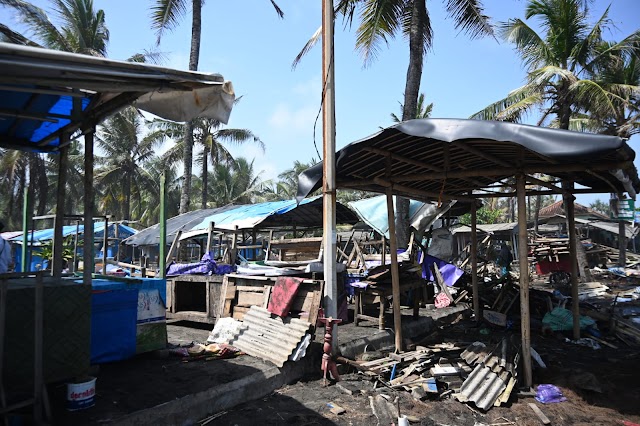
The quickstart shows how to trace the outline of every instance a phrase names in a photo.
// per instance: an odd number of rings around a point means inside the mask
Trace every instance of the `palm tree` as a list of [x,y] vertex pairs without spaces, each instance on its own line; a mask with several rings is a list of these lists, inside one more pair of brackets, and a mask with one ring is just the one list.
[[[152,8],[152,26],[157,32],[157,43],[158,45],[165,30],[170,30],[176,27],[181,17],[185,14],[189,4],[189,0],[154,0],[154,5]],[[180,214],[185,213],[189,210],[193,159],[193,147],[194,141],[193,137],[194,125],[192,122],[187,122],[184,134],[183,153],[184,178],[181,192],[180,207]],[[200,49],[202,21],[202,12],[203,0],[191,0],[190,4],[192,11],[192,34],[190,48],[189,70],[196,71],[198,68]],[[274,0],[270,0],[277,14],[282,18],[284,14]]]
[[[429,118],[431,115],[433,108],[433,103],[425,104],[425,97],[424,93],[420,93],[417,104],[415,116],[413,117],[414,119]],[[391,113],[391,118],[394,123],[398,123],[402,121],[395,113]],[[400,103],[401,113],[404,109],[404,104]]]
[[528,69],[527,82],[507,96],[473,115],[471,118],[520,122],[533,108],[540,106],[544,110],[537,125],[542,125],[549,116],[555,116],[555,127],[569,130],[572,117],[580,113],[590,113],[596,116],[615,116],[615,105],[620,102],[625,103],[622,95],[632,93],[639,88],[616,83],[601,84],[593,78],[593,72],[615,53],[626,54],[634,52],[640,39],[640,31],[635,32],[620,42],[609,45],[606,49],[602,49],[602,33],[609,27],[608,8],[593,26],[588,24],[588,4],[582,0],[529,0],[525,14],[525,19],[538,18],[545,33],[539,34],[525,22],[519,19],[512,19],[500,25],[500,33],[503,39],[514,44],[517,51]]
[[233,169],[220,164],[214,166],[211,178],[211,185],[216,195],[215,206],[222,206],[233,203],[244,204],[252,204],[262,191],[262,186],[258,175],[254,174],[253,161],[249,162],[243,157],[236,158],[237,167]]
[[[222,164],[228,167],[237,168],[237,164],[225,144],[241,145],[247,142],[256,143],[264,152],[265,146],[258,136],[248,129],[221,129],[222,124],[220,121],[208,118],[198,118],[191,121],[193,141],[203,148],[197,159],[202,168],[201,179],[201,208],[206,209],[209,196],[208,171],[209,160],[215,166]],[[186,124],[178,123],[165,120],[155,120],[154,124],[166,137],[177,141],[175,145],[165,153],[164,157],[168,164],[176,164],[183,160],[185,137],[188,128]]]
[[149,190],[158,192],[158,182],[145,170],[144,165],[155,157],[156,148],[164,141],[164,134],[159,131],[153,131],[140,138],[143,131],[143,119],[135,108],[130,107],[107,118],[96,134],[96,139],[100,148],[105,155],[96,158],[97,169],[95,175],[96,181],[100,186],[102,211],[119,211],[121,219],[125,220],[130,219],[132,196],[139,202],[142,198],[144,191]]
[[[614,43],[603,49],[602,33],[610,24],[607,8],[593,26],[588,24],[588,3],[582,0],[529,0],[526,7],[525,19],[538,18],[545,33],[539,34],[521,19],[512,19],[500,25],[500,33],[503,39],[514,44],[517,51],[528,68],[527,82],[521,87],[509,93],[507,97],[490,105],[471,117],[478,119],[492,119],[518,122],[535,107],[540,106],[544,109],[537,125],[542,125],[549,116],[555,116],[554,126],[569,130],[572,118],[587,113],[596,117],[615,116],[616,106],[625,102],[623,95],[632,93],[638,89],[613,82],[602,84],[592,78],[596,70],[608,62],[616,54],[633,54],[638,47],[640,31],[635,32],[618,43]],[[580,241],[576,241],[580,271],[585,271],[586,257]],[[539,198],[536,204],[540,205]]]
[[[426,0],[340,0],[335,8],[336,14],[343,16],[349,26],[358,12],[360,22],[356,32],[356,48],[362,55],[366,66],[377,56],[382,43],[387,43],[389,39],[401,34],[409,41],[409,61],[404,93],[402,120],[414,119],[417,114],[419,92],[425,53],[432,49],[433,33]],[[481,0],[447,0],[445,6],[448,16],[453,19],[455,28],[466,33],[472,38],[493,34],[493,29],[489,22],[489,18],[484,14]],[[409,206],[409,199],[399,196],[396,206],[396,236],[399,247],[406,247],[408,243],[409,222],[408,218]],[[317,31],[304,47],[294,61],[294,66],[319,39],[321,32]]]
[[105,15],[103,10],[94,10],[93,0],[52,0],[52,9],[60,21],[58,27],[51,22],[46,12],[42,9],[22,0],[0,0],[0,4],[14,9],[18,18],[35,36],[34,41],[17,33],[4,26],[0,26],[0,30],[9,41],[57,50],[86,54],[94,56],[106,56],[109,33],[105,23]]

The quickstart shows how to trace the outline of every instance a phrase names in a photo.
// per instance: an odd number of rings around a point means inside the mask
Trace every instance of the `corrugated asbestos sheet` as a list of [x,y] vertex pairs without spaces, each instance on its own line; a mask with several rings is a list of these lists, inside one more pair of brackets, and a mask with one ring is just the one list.
[[250,355],[270,361],[281,368],[308,332],[311,327],[309,322],[294,318],[284,320],[279,317],[273,317],[269,311],[260,307],[252,306],[243,318],[243,324],[239,333],[229,343]]
[[459,392],[453,396],[461,402],[472,402],[480,409],[485,410],[506,402],[516,382],[515,375],[518,354],[512,363],[508,360],[507,341],[503,340],[493,351],[489,349],[482,342],[476,342],[469,346],[460,356],[469,364],[475,366],[473,372],[465,379]]

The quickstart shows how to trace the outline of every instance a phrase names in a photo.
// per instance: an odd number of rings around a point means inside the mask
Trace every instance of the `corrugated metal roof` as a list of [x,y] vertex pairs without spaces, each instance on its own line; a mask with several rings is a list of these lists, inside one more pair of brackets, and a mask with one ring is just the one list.
[[[49,228],[49,229],[30,231],[28,237],[29,243],[33,242],[40,243],[44,241],[48,241],[53,240],[54,234],[54,228]],[[68,225],[63,227],[62,233],[63,237],[74,235],[77,229],[80,235],[84,233],[84,226],[80,225],[76,229],[76,225]],[[118,234],[120,238],[125,238],[134,234],[138,231],[130,227],[122,224],[118,224]],[[94,236],[101,237],[104,235],[105,222],[94,222]],[[22,243],[22,231],[20,234],[9,239],[11,241],[17,243]],[[115,237],[115,226],[112,222],[109,226],[109,237]]]
[[229,343],[250,355],[258,357],[272,362],[281,368],[311,328],[310,322],[295,318],[290,318],[285,321],[279,317],[272,318],[272,314],[266,309],[253,305],[245,315],[240,331]]
[[[560,200],[550,205],[539,209],[539,217],[549,217],[559,215],[564,215],[565,213],[563,205],[563,200]],[[608,219],[608,217],[585,206],[578,203],[574,203],[575,216],[591,216],[597,218]]]

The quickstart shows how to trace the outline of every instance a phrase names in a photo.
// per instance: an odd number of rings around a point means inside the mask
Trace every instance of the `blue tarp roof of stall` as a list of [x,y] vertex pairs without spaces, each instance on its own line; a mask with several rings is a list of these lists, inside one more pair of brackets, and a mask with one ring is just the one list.
[[[29,233],[28,237],[28,241],[37,243],[52,240],[54,235],[54,228],[38,230]],[[122,224],[118,224],[118,237],[125,238],[134,235],[137,231],[130,227]],[[105,222],[94,222],[94,237],[102,237],[104,234]],[[76,233],[76,225],[68,225],[63,227],[63,237],[67,237]],[[115,227],[113,223],[109,225],[109,237],[115,237]],[[9,239],[10,242],[22,243],[22,234]],[[84,234],[84,226],[79,224],[78,229],[79,234]]]

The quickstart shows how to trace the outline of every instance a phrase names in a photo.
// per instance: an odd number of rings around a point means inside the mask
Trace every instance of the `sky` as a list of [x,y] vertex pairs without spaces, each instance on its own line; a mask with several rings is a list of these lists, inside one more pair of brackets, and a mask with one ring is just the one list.
[[[318,118],[315,134],[314,124],[319,112],[321,97],[321,52],[320,43],[292,70],[292,61],[321,23],[321,0],[276,0],[286,17],[279,19],[269,0],[207,0],[203,8],[203,29],[199,71],[219,73],[232,82],[237,96],[243,97],[234,108],[227,127],[249,129],[265,143],[265,151],[254,145],[230,147],[231,153],[254,160],[254,167],[263,179],[276,179],[278,174],[292,167],[294,161],[309,162],[319,158],[316,149],[322,153],[322,116]],[[471,39],[455,30],[452,20],[445,15],[444,0],[431,0],[428,5],[434,31],[434,47],[426,56],[420,90],[433,105],[432,118],[466,118],[523,84],[526,73],[519,58],[510,45],[491,38]],[[376,59],[364,68],[362,57],[355,50],[355,28],[346,27],[338,18],[335,30],[336,134],[337,149],[393,124],[389,113],[400,115],[408,62],[408,43],[401,37],[380,46]],[[157,34],[150,28],[150,10],[153,0],[94,0],[94,6],[104,10],[110,34],[108,56],[114,59],[124,59],[135,53],[156,47]],[[613,31],[603,34],[606,39],[619,40],[640,27],[640,0],[594,0],[590,10],[592,23],[611,5],[609,16],[615,27]],[[175,30],[163,34],[158,50],[164,53],[166,60],[162,65],[180,69],[188,69],[190,34],[190,11]],[[525,0],[484,0],[485,12],[494,23],[517,17],[524,18]],[[609,194],[578,195],[577,202],[587,205],[597,199],[608,200]],[[0,23],[17,25],[9,9],[0,8]],[[640,136],[630,139],[631,147],[640,151]],[[47,9],[49,2],[42,0],[34,0],[34,4]]]

